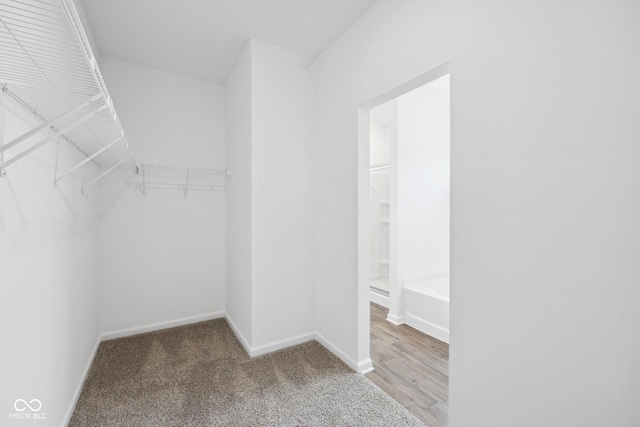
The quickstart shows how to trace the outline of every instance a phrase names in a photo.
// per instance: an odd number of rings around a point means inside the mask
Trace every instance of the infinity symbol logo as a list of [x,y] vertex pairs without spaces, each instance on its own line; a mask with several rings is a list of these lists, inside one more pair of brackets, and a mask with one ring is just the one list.
[[14,407],[18,412],[22,412],[24,411],[28,408],[29,409],[33,412],[38,412],[42,407],[41,401],[37,399],[33,399],[28,403],[23,399],[19,399],[14,402]]

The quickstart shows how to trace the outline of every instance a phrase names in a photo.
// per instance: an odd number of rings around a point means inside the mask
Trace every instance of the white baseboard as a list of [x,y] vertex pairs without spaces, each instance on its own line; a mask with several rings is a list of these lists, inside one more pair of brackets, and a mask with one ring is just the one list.
[[104,341],[149,332],[196,323],[209,320],[226,317],[224,312],[213,312],[215,313],[210,313],[173,320],[151,324],[143,326],[124,329],[103,333],[100,340]]
[[248,341],[241,332],[228,313],[225,313],[224,317],[231,328],[236,337],[239,341],[247,354],[251,357],[251,347]]
[[313,340],[317,341],[331,352],[338,357],[353,370],[360,373],[367,373],[373,370],[371,359],[356,363],[331,342],[322,335],[316,332],[311,332],[299,335],[289,338],[258,346],[252,347],[241,332],[228,314],[225,317],[231,328],[245,350],[250,357],[255,357]]
[[65,415],[62,420],[61,427],[64,427],[68,425],[70,421],[78,401],[86,380],[98,350],[99,346],[101,342],[101,336],[98,336],[92,352],[86,363],[81,376],[78,384],[72,396],[72,398]]
[[374,371],[373,365],[372,364],[372,360],[369,358],[363,361],[362,361],[357,364],[358,368],[357,367],[357,372],[361,374],[366,374],[370,372]]
[[341,359],[342,361],[355,371],[358,371],[358,364],[350,358],[344,353],[335,345],[321,334],[317,332],[315,334],[315,339],[326,348]]
[[265,354],[282,349],[310,341],[315,339],[315,333],[311,332],[289,338],[258,346],[251,348],[250,356],[253,357],[259,356]]
[[401,325],[405,323],[405,316],[397,316],[393,314],[389,313],[386,320],[393,324],[397,326]]
[[422,332],[448,344],[449,342],[449,330],[443,328],[430,322],[423,319],[414,315],[406,313],[406,324]]
[[389,307],[389,297],[374,291],[370,291],[370,301],[384,307],[388,309]]

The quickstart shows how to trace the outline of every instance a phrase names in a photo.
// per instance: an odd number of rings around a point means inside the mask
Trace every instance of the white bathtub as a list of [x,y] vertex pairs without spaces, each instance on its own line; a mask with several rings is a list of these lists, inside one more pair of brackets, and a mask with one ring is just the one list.
[[449,276],[442,275],[410,280],[403,282],[403,293],[406,324],[444,342],[449,343]]

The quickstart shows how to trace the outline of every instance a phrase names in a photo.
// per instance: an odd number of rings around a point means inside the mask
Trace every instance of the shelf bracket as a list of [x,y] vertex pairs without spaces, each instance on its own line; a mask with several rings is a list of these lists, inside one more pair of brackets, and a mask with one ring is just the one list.
[[95,153],[79,163],[55,179],[54,183],[54,187],[57,187],[57,184],[59,181],[91,161],[96,157],[107,150],[116,143],[122,139],[119,137]]
[[3,152],[15,146],[33,136],[47,129],[48,128],[55,132],[54,125],[59,122],[75,114],[87,106],[96,101],[101,97],[101,94],[97,94],[82,104],[60,115],[52,120],[41,125],[31,130],[0,147],[0,152]]
[[[16,155],[4,163],[4,168],[5,168],[31,153],[32,152],[41,147],[50,141],[58,137],[79,125],[107,108],[108,106],[104,105],[87,114],[78,120],[77,120],[70,125],[60,130],[57,130],[51,135],[42,140],[28,149]],[[6,145],[3,149],[7,147]]]
[[[0,87],[2,90],[2,92],[6,94],[20,105],[26,110],[30,113],[34,115],[37,119],[43,123],[49,122],[45,117],[40,114],[37,110],[32,107],[23,100],[16,94],[8,88],[6,84],[0,82]],[[63,139],[72,146],[84,155],[87,156],[89,155],[76,143],[67,136],[63,134],[61,137]],[[100,166],[98,162],[93,162],[98,166]],[[2,156],[1,152],[0,156]]]
[[116,164],[98,176],[82,186],[81,191],[81,193],[84,193],[84,190],[90,186],[97,182],[107,175],[109,174],[117,168],[130,159],[131,159],[132,155],[130,152],[125,158],[121,160]]
[[[53,183],[56,188],[61,180],[75,173],[91,162],[101,169],[83,180],[81,191],[98,181],[128,160],[135,164],[134,157],[86,34],[75,4],[78,0],[62,0],[14,1],[0,0],[0,27],[5,37],[0,37],[0,88],[4,107],[5,94],[14,101],[8,105],[19,105],[39,119],[17,133],[2,136],[5,116],[0,113],[0,176],[4,175],[6,168],[47,144],[50,149],[52,141],[57,143]],[[65,141],[76,148],[84,157],[64,161],[59,146]],[[103,168],[97,160],[110,157],[108,165]],[[64,133],[71,131],[78,144]],[[120,151],[119,143],[128,152]]]

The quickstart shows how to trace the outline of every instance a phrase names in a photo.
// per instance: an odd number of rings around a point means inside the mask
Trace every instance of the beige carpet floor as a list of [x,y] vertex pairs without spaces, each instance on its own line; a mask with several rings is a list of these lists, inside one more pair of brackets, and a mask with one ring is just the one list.
[[350,370],[344,363],[318,343],[313,341],[253,359],[248,357],[225,321],[220,319],[101,343],[69,426],[324,426],[424,426],[421,422],[366,378]]

